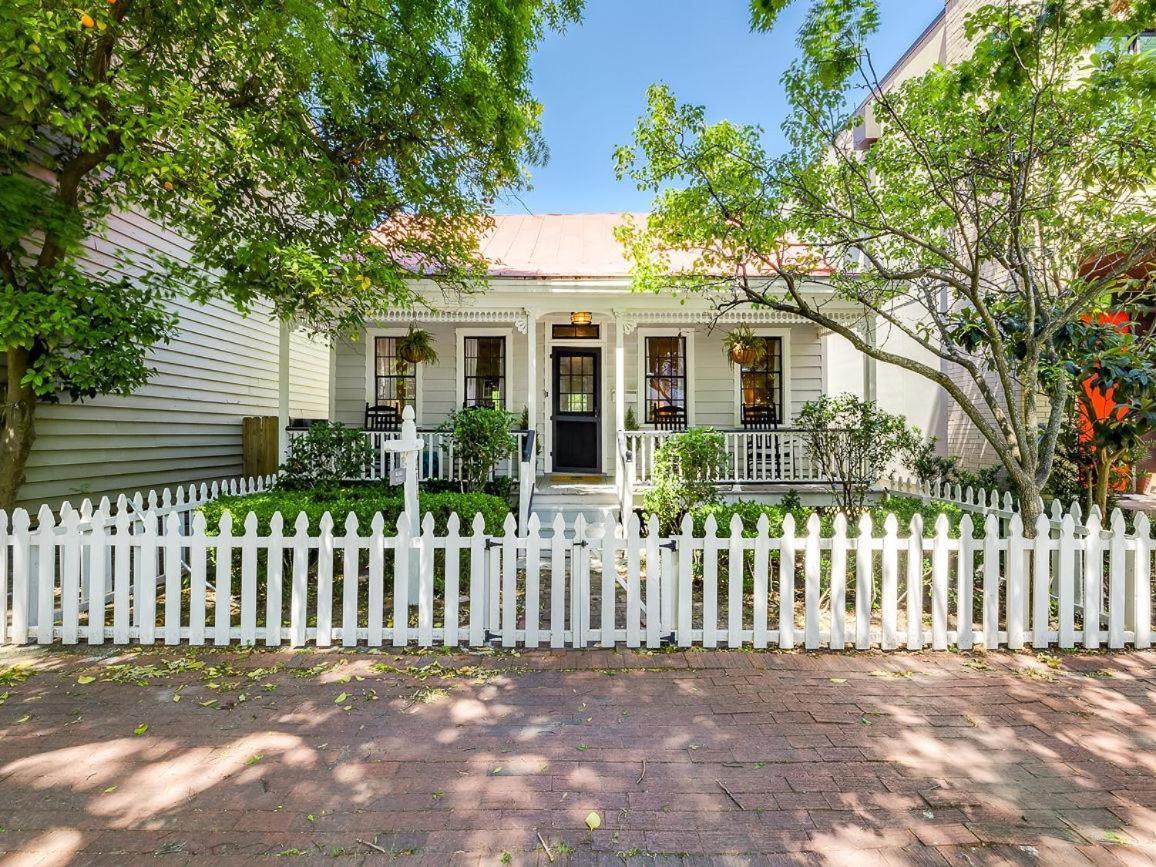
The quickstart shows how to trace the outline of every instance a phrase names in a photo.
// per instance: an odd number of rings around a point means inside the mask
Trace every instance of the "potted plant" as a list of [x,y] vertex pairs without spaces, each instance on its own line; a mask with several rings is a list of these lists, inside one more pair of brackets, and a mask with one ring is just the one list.
[[433,346],[433,335],[428,331],[411,326],[407,334],[398,340],[397,351],[400,358],[412,364],[425,363],[434,364],[438,363],[438,355]]
[[750,366],[761,361],[765,353],[765,344],[763,340],[752,332],[750,328],[741,324],[726,335],[723,342],[725,352],[733,363],[742,366]]

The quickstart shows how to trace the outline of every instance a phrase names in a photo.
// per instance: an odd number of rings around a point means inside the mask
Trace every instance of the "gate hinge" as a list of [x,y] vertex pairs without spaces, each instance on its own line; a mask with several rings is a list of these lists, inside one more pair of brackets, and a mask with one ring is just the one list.
[[672,632],[667,635],[660,637],[660,644],[664,646],[670,646],[675,645],[677,640],[675,632]]
[[678,545],[677,540],[672,539],[659,543],[659,547],[665,549],[673,551],[678,551]]
[[485,540],[485,548],[487,551],[496,548],[501,547],[501,542],[495,538],[491,537],[487,537]]

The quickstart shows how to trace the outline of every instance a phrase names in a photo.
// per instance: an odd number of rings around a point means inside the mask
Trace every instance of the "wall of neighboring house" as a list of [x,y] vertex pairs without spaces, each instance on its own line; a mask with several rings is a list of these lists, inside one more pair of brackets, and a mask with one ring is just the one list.
[[[180,319],[179,331],[171,343],[154,348],[150,364],[157,371],[147,384],[128,397],[105,396],[81,402],[42,403],[36,411],[37,436],[21,494],[21,504],[27,506],[157,488],[239,475],[241,471],[241,419],[248,415],[277,415],[278,390],[278,324],[270,320],[266,306],[245,317],[224,301],[195,304],[183,299],[172,304]],[[129,270],[114,254],[121,249],[139,258],[157,252],[188,261],[188,245],[179,235],[136,213],[112,215],[106,237],[89,241],[82,261],[92,270]],[[294,333],[291,344],[290,415],[325,416],[328,410],[329,346]]]

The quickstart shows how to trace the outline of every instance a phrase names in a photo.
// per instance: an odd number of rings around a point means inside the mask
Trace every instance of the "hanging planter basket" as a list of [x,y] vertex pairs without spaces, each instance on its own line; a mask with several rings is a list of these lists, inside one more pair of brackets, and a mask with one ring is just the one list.
[[746,346],[735,346],[730,349],[729,356],[732,362],[737,365],[744,366],[750,366],[759,360],[760,353],[756,347]]
[[404,361],[411,364],[427,363],[436,364],[439,359],[433,345],[433,337],[431,333],[422,329],[416,329],[411,327],[408,333],[397,342],[397,354]]
[[764,342],[745,326],[739,326],[725,336],[723,343],[725,352],[734,364],[744,367],[752,366],[762,360],[764,353]]

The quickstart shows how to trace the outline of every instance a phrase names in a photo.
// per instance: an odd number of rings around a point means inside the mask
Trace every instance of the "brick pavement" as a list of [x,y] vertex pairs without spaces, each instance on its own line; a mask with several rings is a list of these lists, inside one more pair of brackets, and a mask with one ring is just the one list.
[[[430,655],[328,651],[220,652],[174,648],[145,652],[7,650],[0,657],[0,799],[0,864],[181,862],[246,863],[265,857],[291,863],[548,863],[543,840],[556,863],[811,863],[822,864],[1153,863],[1156,853],[1156,653],[1065,655],[1042,660],[1030,655],[586,651]],[[584,823],[592,811],[602,822],[592,833]]]

